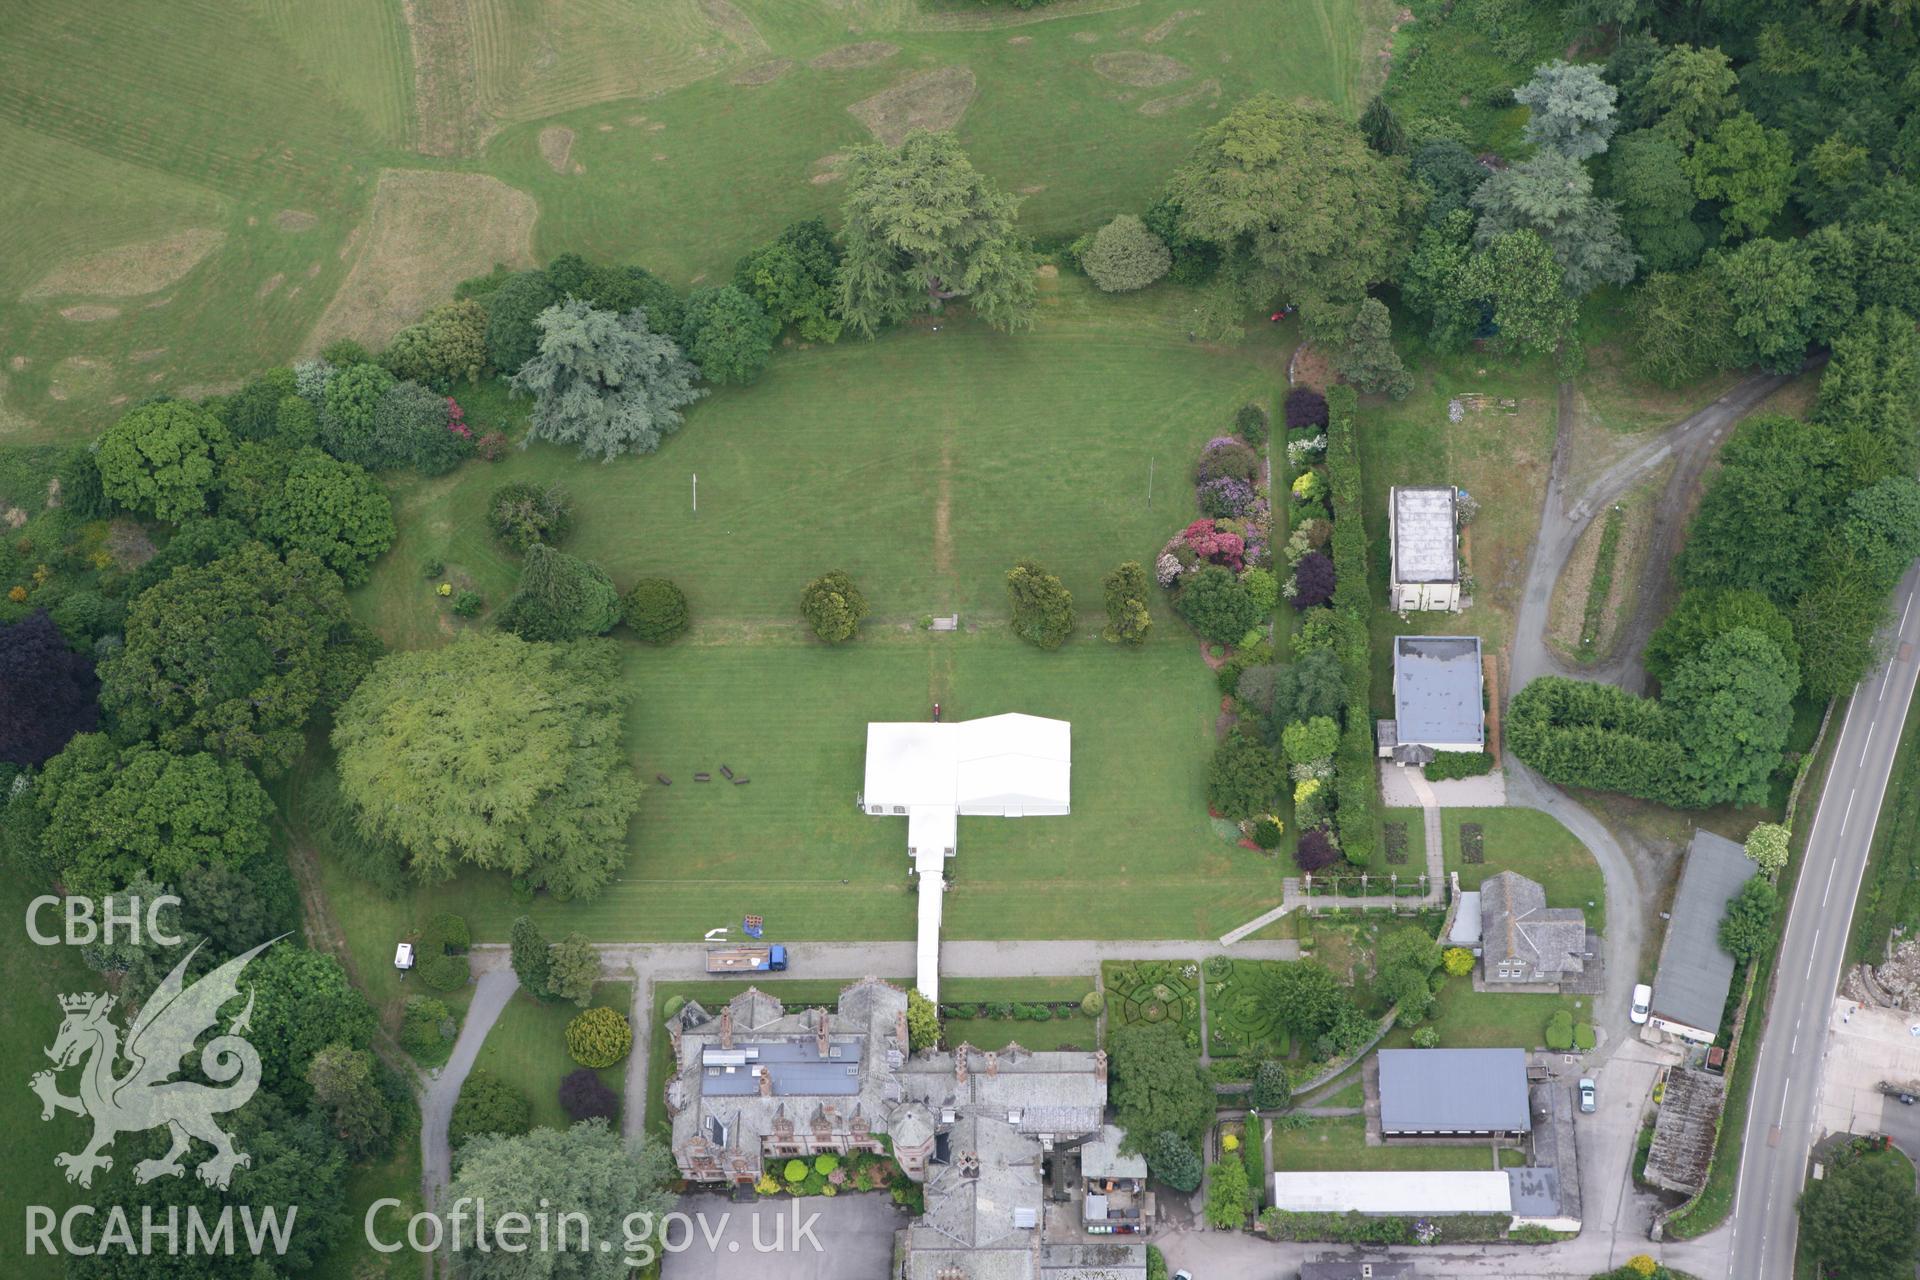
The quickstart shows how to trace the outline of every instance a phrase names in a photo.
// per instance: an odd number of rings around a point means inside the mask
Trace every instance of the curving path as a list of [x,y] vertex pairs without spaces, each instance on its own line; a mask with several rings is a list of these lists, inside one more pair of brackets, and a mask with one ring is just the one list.
[[450,1150],[448,1128],[454,1106],[488,1033],[518,987],[518,979],[502,957],[490,962],[475,956],[476,967],[482,968],[449,1061],[428,1079],[420,1099],[421,1118],[422,1186],[425,1207],[431,1210],[438,1204],[439,1194],[450,1180]]
[[[1517,689],[1538,675],[1562,673],[1639,690],[1645,677],[1638,656],[1652,630],[1670,566],[1689,510],[1688,498],[1731,428],[1797,375],[1754,374],[1740,381],[1715,401],[1671,427],[1607,469],[1576,497],[1568,493],[1574,416],[1572,384],[1560,384],[1557,432],[1548,487],[1514,631],[1508,685]],[[1598,514],[1671,459],[1676,465],[1658,504],[1642,571],[1643,579],[1633,615],[1620,630],[1609,661],[1577,667],[1562,663],[1545,642],[1552,593],[1581,535]],[[1802,369],[1817,368],[1823,357],[1810,360]]]

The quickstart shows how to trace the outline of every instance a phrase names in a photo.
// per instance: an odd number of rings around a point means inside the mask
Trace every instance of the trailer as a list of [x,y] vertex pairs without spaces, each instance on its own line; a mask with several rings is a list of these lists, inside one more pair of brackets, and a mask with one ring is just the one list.
[[722,946],[709,948],[706,957],[706,968],[709,973],[750,973],[781,972],[787,969],[787,955],[783,943],[754,946]]

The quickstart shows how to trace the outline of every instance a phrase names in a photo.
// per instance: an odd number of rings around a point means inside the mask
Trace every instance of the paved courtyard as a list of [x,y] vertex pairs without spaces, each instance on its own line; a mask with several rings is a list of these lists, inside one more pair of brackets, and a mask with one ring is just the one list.
[[[668,1237],[676,1248],[685,1241],[690,1247],[664,1255],[662,1280],[737,1280],[744,1276],[769,1280],[886,1280],[892,1261],[894,1232],[906,1221],[886,1194],[864,1194],[736,1204],[723,1196],[706,1194],[682,1197],[679,1211],[692,1219],[691,1231],[676,1221]],[[811,1221],[811,1233],[802,1230]]]
[[[1487,774],[1477,777],[1429,782],[1434,805],[1439,808],[1469,808],[1502,807],[1508,803],[1505,770],[1497,768]],[[1383,804],[1390,808],[1419,808],[1424,804],[1414,782],[1419,770],[1383,762],[1379,767]]]
[[1920,1018],[1904,1011],[1876,1008],[1839,997],[1831,1005],[1823,1075],[1816,1111],[1818,1132],[1866,1134],[1913,1131],[1912,1108],[1877,1090],[1881,1081],[1920,1082]]

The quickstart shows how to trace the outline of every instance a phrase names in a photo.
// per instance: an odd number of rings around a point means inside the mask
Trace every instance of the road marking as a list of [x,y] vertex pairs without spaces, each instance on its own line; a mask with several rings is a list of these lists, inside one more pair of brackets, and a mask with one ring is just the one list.
[[1817,928],[1810,949],[1809,960],[1807,968],[1807,976],[1810,980],[1811,970],[1814,962],[1820,932]]
[[1903,611],[1901,622],[1899,629],[1903,633],[1916,595],[1911,592],[1908,597],[1906,605]]
[[1784,1122],[1787,1097],[1790,1089],[1791,1079],[1790,1074],[1783,1084],[1782,1092],[1781,1119],[1782,1123]]
[[1860,763],[1864,764],[1868,748],[1870,745],[1875,725],[1870,723],[1867,732],[1860,758]]
[[1822,903],[1823,909],[1827,904],[1830,895],[1835,873],[1837,872],[1837,861],[1830,865],[1830,869],[1825,891],[1823,894]]
[[1856,788],[1850,792],[1846,808],[1839,833],[1839,836],[1844,837],[1848,821],[1850,820],[1851,810],[1857,790]]

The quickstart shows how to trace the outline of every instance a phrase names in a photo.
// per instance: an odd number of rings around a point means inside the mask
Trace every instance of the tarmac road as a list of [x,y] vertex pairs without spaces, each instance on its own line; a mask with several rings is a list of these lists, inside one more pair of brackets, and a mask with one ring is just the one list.
[[1843,970],[1850,923],[1920,665],[1920,565],[1910,569],[1895,594],[1889,659],[1857,686],[1842,724],[1790,910],[1746,1123],[1727,1274],[1730,1280],[1792,1280],[1797,1239],[1797,1206],[1815,1133],[1820,1080],[1826,1057],[1828,1014]]

